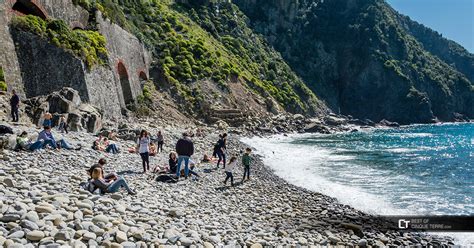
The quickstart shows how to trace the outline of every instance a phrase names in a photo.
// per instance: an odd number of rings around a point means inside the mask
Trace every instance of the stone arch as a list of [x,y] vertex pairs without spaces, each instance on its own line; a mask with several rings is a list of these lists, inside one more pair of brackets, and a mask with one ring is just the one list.
[[147,81],[148,79],[148,77],[146,73],[142,70],[143,71],[139,71],[138,76],[140,81]]
[[78,22],[79,21],[75,21],[71,24],[71,28],[74,30],[85,30],[85,29],[82,23]]
[[133,103],[133,96],[128,72],[125,65],[123,61],[119,61],[117,65],[117,72],[119,76],[120,81],[123,95],[124,101],[126,105]]
[[47,16],[46,11],[44,11],[42,7],[35,2],[37,1],[31,0],[18,0],[16,1],[15,1],[12,7],[12,9],[16,14],[23,15],[34,15],[39,17],[43,19],[47,19]]

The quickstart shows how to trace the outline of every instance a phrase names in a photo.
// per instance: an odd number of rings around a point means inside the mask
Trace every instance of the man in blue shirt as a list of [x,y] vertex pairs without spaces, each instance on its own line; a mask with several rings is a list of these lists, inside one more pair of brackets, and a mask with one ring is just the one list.
[[[75,149],[62,138],[58,143],[55,139],[51,131],[51,127],[49,126],[45,126],[43,131],[40,132],[37,139],[39,141],[43,141],[43,148],[47,147],[48,145],[55,149],[63,148],[69,150]],[[80,147],[79,147],[75,150],[79,150],[82,148]]]

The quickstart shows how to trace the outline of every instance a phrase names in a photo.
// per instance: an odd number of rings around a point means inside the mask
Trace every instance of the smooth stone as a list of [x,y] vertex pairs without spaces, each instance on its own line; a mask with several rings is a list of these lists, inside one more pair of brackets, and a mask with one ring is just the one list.
[[83,239],[86,240],[94,240],[98,237],[97,236],[95,233],[91,232],[87,232],[83,234]]
[[203,244],[204,248],[214,248],[214,245],[208,242],[204,242]]
[[107,223],[109,222],[109,218],[107,216],[103,215],[99,215],[95,216],[92,220],[92,222],[97,224],[98,223]]
[[263,248],[262,244],[258,243],[255,243],[251,245],[250,248]]
[[79,202],[75,204],[77,205],[76,206],[80,209],[87,209],[92,210],[92,206],[90,204],[83,202]]
[[127,242],[129,241],[121,243],[121,245],[125,248],[134,248],[137,246],[132,242]]
[[366,247],[367,245],[367,240],[365,239],[360,239],[358,242],[358,246],[361,247]]
[[122,231],[118,230],[117,229],[115,236],[115,238],[118,243],[122,243],[128,240],[126,233]]
[[36,206],[35,209],[36,212],[39,213],[52,213],[54,211],[51,207],[47,206],[45,206],[39,205],[41,206]]
[[27,213],[26,212],[25,219],[26,219],[35,223],[38,224],[39,218],[38,214],[36,213],[38,212],[31,211]]
[[32,231],[27,233],[26,236],[27,239],[33,241],[39,241],[45,237],[45,236],[44,232],[40,231],[39,231],[35,230],[37,231]]
[[191,246],[193,243],[194,242],[190,239],[186,237],[183,237],[179,239],[179,240],[181,244],[182,245],[187,246]]
[[9,239],[19,239],[23,238],[25,234],[24,231],[17,231],[15,232],[14,232],[6,237]]
[[15,187],[15,184],[12,178],[5,178],[4,177],[3,182],[7,187]]
[[332,235],[331,235],[327,237],[329,238],[328,239],[333,243],[341,242],[341,239]]
[[71,237],[70,233],[64,230],[61,230],[54,235],[54,239],[57,240],[67,241],[71,239]]
[[30,230],[38,230],[39,228],[39,226],[35,223],[29,220],[24,219],[24,220],[21,221],[20,225],[24,228],[26,228]]

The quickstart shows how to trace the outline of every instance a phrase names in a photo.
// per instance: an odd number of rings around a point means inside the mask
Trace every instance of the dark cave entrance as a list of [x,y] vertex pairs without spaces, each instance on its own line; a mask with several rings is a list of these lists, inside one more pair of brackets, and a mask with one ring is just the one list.
[[119,62],[118,66],[117,64],[117,69],[120,80],[123,95],[125,104],[127,105],[133,103],[133,96],[129,79],[129,76],[127,70],[125,66],[122,62]]
[[32,15],[37,16],[43,19],[46,19],[47,17],[46,13],[38,6],[34,3],[30,1],[26,0],[19,0],[17,1],[16,1],[12,8],[15,12],[21,15]]

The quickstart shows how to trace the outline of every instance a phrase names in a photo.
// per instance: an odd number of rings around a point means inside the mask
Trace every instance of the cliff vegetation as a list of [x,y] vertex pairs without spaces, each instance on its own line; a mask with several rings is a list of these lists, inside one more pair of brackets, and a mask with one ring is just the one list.
[[210,80],[218,85],[224,91],[229,91],[228,82],[242,80],[249,89],[266,98],[271,97],[287,110],[291,112],[314,114],[321,111],[322,105],[315,96],[289,67],[277,52],[269,46],[262,37],[255,34],[249,29],[245,27],[245,17],[240,11],[237,16],[231,15],[235,11],[239,11],[232,5],[226,6],[224,15],[220,17],[218,23],[211,23],[222,30],[228,23],[236,26],[240,31],[232,36],[228,34],[214,32],[202,24],[214,15],[211,11],[207,12],[205,7],[195,10],[184,5],[176,4],[171,1],[138,1],[100,0],[92,2],[82,0],[77,3],[93,12],[98,9],[104,16],[137,36],[153,53],[156,62],[153,66],[161,71],[167,84],[193,108],[200,106],[203,99],[202,93],[198,83],[204,80]]
[[102,65],[106,63],[107,59],[107,50],[105,46],[106,42],[105,37],[96,31],[90,30],[79,30],[81,29],[72,30],[63,20],[51,19],[44,20],[39,17],[31,15],[27,15],[25,16],[18,16],[14,17],[11,24],[13,28],[33,33],[48,40],[51,44],[64,49],[70,52],[84,61],[86,65],[90,68],[96,65]]

